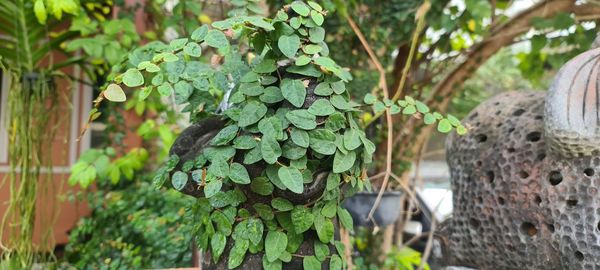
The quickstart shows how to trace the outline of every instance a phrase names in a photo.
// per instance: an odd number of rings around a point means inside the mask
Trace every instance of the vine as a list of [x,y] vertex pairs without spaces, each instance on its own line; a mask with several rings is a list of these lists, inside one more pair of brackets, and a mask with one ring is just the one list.
[[[319,269],[327,260],[331,269],[340,269],[345,265],[344,244],[334,239],[335,221],[345,230],[353,231],[352,217],[341,205],[343,199],[363,189],[371,189],[366,168],[372,161],[375,146],[367,137],[358,119],[362,105],[351,100],[345,84],[351,79],[350,73],[328,57],[330,49],[325,42],[325,30],[321,26],[327,13],[318,3],[295,1],[277,12],[274,18],[238,15],[212,24],[212,28],[204,25],[193,31],[190,37],[173,40],[168,44],[153,42],[131,54],[129,61],[134,67],[114,76],[113,80],[96,100],[96,107],[105,99],[122,102],[127,99],[121,85],[133,88],[141,87],[139,98],[144,99],[155,91],[164,96],[173,95],[176,103],[184,105],[194,123],[207,116],[223,118],[224,126],[195,159],[183,161],[175,154],[158,170],[155,180],[156,187],[169,186],[180,191],[192,187],[202,193],[191,211],[195,217],[195,233],[199,248],[210,251],[216,264],[228,248],[227,266],[231,269],[240,267],[247,253],[263,252],[262,261],[264,269],[279,269],[294,258],[301,258],[304,269]],[[438,130],[449,133],[455,127],[460,134],[466,130],[457,119],[432,112],[424,104],[409,97],[396,102],[386,98],[381,102],[374,95],[367,95],[364,100],[367,105],[372,105],[377,114],[386,110],[393,114],[422,115],[426,123],[438,122]],[[305,194],[308,186],[317,181],[326,182],[318,196],[300,202],[290,201],[281,194]],[[316,234],[319,241],[315,241],[310,254],[296,253],[308,234]],[[209,47],[217,52],[211,59],[222,63],[218,69],[198,61]],[[249,205],[248,196],[261,198],[259,202]],[[99,116],[95,109],[90,115],[91,119]],[[329,246],[334,247],[338,254],[331,254]]]

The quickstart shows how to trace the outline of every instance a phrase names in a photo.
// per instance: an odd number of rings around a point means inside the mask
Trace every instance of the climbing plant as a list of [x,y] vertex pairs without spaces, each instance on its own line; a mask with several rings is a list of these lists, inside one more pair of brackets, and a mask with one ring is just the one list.
[[[315,242],[313,255],[301,255],[305,269],[319,269],[327,259],[331,269],[341,269],[344,263],[343,245],[334,239],[335,222],[347,230],[353,229],[351,216],[340,204],[343,199],[364,188],[371,189],[365,166],[371,162],[375,147],[366,135],[357,116],[362,112],[362,105],[350,99],[345,85],[351,78],[350,73],[328,57],[330,49],[325,42],[324,16],[328,13],[317,3],[296,1],[280,9],[273,18],[238,14],[228,19],[199,27],[189,37],[172,40],[169,44],[152,42],[130,56],[129,61],[134,66],[115,76],[96,100],[96,107],[105,99],[118,102],[127,100],[123,87],[140,88],[140,99],[146,98],[155,92],[164,96],[172,96],[195,123],[207,115],[223,118],[224,126],[194,160],[180,162],[181,157],[174,155],[156,172],[155,183],[157,187],[168,186],[178,190],[191,186],[197,187],[202,193],[193,208],[196,241],[201,249],[210,250],[215,263],[219,261],[227,245],[231,246],[227,255],[227,265],[231,269],[241,265],[247,253],[263,252],[263,266],[268,269],[281,269],[283,263],[291,261],[307,233],[315,233],[320,241]],[[457,119],[430,112],[426,105],[409,97],[396,102],[386,99],[380,101],[373,95],[366,95],[365,102],[377,112],[386,111],[411,115],[421,114],[427,124],[437,123],[439,131],[448,132],[455,128],[461,133],[467,131]],[[305,203],[296,204],[280,195],[282,191],[300,194],[306,192],[306,185],[320,179],[326,183],[323,193]],[[207,51],[212,53],[212,66],[199,61]],[[262,201],[251,205],[245,204],[248,196],[264,197]],[[327,245],[335,246],[339,254],[331,254]],[[91,119],[99,116],[95,109],[90,115]]]

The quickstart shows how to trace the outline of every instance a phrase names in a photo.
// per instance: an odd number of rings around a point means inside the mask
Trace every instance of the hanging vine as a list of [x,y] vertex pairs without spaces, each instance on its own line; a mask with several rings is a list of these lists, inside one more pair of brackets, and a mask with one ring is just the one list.
[[[42,15],[39,4],[57,4],[53,1],[10,0],[0,2],[0,30],[3,35],[0,47],[0,67],[9,79],[7,110],[6,119],[9,141],[8,146],[9,160],[8,158],[9,171],[2,180],[2,185],[10,190],[9,197],[0,228],[1,269],[30,269],[35,262],[44,262],[53,257],[52,225],[56,215],[43,217],[51,220],[36,220],[36,212],[39,202],[44,195],[55,196],[54,192],[49,189],[52,185],[52,160],[51,155],[53,142],[58,125],[57,109],[59,104],[69,102],[61,100],[54,81],[63,74],[56,71],[52,53],[58,46],[58,42],[71,37],[74,33],[62,31],[53,36],[53,41],[49,40],[50,31],[60,25],[60,21],[40,21]],[[52,11],[72,13],[65,5],[57,7]],[[56,65],[62,67],[64,63],[77,64],[70,58]],[[40,240],[33,237],[40,232]]]

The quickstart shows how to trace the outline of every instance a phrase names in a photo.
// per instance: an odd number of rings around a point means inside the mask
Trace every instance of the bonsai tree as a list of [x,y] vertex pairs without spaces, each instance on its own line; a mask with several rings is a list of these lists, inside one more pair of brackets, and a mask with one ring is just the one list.
[[[123,73],[113,76],[113,80],[96,100],[97,105],[104,99],[123,102],[126,98],[122,86],[141,87],[142,99],[155,92],[165,96],[173,96],[176,103],[181,104],[194,124],[183,132],[173,146],[168,162],[158,170],[155,181],[157,187],[168,186],[198,198],[191,211],[194,216],[195,234],[198,246],[207,253],[207,268],[280,269],[284,266],[319,270],[325,262],[331,270],[344,267],[343,244],[336,240],[336,228],[353,229],[352,216],[340,205],[344,198],[370,186],[366,168],[371,161],[376,146],[367,138],[358,119],[362,105],[351,100],[345,84],[351,79],[351,74],[328,57],[329,48],[325,41],[325,31],[322,26],[326,12],[318,3],[296,1],[280,9],[273,18],[241,15],[200,27],[187,38],[176,39],[167,44],[155,41],[130,54],[129,63],[134,65]],[[394,104],[389,100],[378,101],[375,96],[370,95],[364,99],[379,111],[387,110],[409,114],[424,113],[431,123],[441,120],[449,123],[448,132],[452,126],[463,128],[457,120],[451,121],[429,111],[425,105],[409,98]],[[211,58],[212,66],[200,62],[204,51],[215,51]],[[91,118],[97,117],[98,111],[92,111]]]

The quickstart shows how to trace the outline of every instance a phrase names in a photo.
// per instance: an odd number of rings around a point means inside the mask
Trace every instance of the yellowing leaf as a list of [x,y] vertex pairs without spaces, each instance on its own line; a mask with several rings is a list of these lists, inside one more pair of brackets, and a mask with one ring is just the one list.
[[198,17],[198,21],[202,23],[203,24],[211,24],[212,22],[212,20],[208,15],[204,14],[200,14]]
[[105,98],[111,101],[116,102],[122,102],[126,101],[126,96],[123,90],[119,85],[115,84],[110,84],[107,88],[107,89],[102,92]]
[[468,21],[467,26],[470,31],[475,31],[476,26],[476,22],[472,19]]

